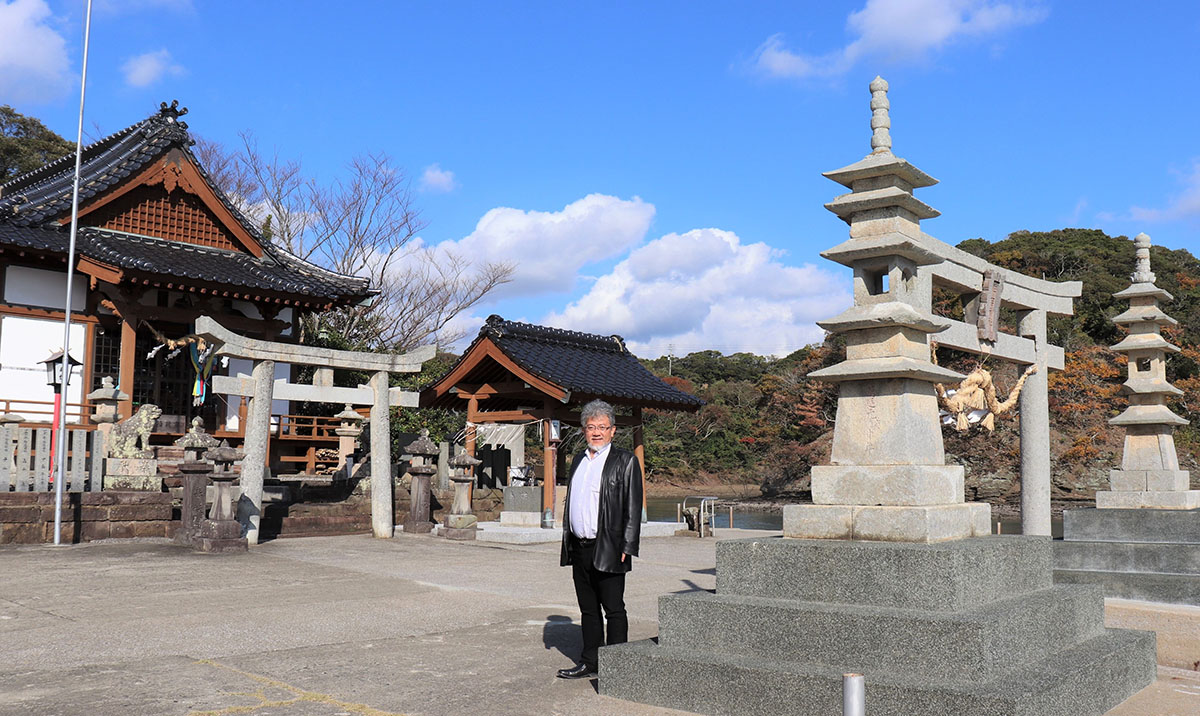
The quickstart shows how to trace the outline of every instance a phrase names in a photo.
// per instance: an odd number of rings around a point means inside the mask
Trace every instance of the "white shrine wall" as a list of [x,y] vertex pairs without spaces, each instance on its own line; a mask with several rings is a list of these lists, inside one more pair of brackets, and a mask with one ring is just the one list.
[[[241,400],[235,396],[224,396],[227,400],[225,420],[225,430],[237,431],[239,427],[238,411]],[[241,376],[250,379],[253,367],[253,360],[230,357],[228,369],[225,374],[229,376]],[[291,374],[291,364],[276,362],[274,372],[274,380],[289,382]],[[271,416],[288,414],[290,410],[290,401],[277,399],[272,401]],[[276,424],[276,418],[272,416],[272,427]]]
[[[5,271],[4,292],[4,302],[13,305],[32,306],[62,310],[65,305],[65,273],[22,266],[8,266]],[[72,297],[72,311],[79,312],[85,310],[87,298],[87,277],[77,273],[73,278]]]
[[[15,316],[1,316],[0,321],[0,398],[12,401],[10,410],[31,420],[50,420],[50,408],[46,403],[53,403],[53,390],[45,381],[45,368],[40,362],[62,347],[64,326],[61,320],[40,319]],[[70,334],[71,355],[77,359],[83,355],[87,324],[72,322]],[[66,403],[80,403],[84,394],[81,367],[73,369],[66,395]],[[22,406],[21,401],[40,401],[43,404]],[[78,418],[68,415],[68,422],[78,422]],[[45,415],[33,414],[31,410],[46,411]]]

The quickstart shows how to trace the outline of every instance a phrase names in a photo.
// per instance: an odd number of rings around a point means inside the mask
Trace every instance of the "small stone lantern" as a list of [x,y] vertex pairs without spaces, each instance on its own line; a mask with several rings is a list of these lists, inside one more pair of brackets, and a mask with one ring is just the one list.
[[338,427],[334,429],[334,433],[339,437],[338,450],[338,470],[345,469],[345,478],[350,479],[353,468],[353,455],[357,448],[357,441],[363,430],[362,425],[364,418],[352,408],[351,404],[345,404],[343,411],[332,417],[340,421]]
[[433,456],[438,455],[438,447],[429,438],[429,430],[423,429],[419,437],[404,448],[404,452],[412,457],[412,463],[406,472],[411,476],[410,487],[410,508],[409,515],[403,525],[405,534],[424,534],[432,531],[433,524],[430,519],[431,487],[431,477],[438,471],[433,462]]
[[231,468],[234,462],[244,457],[243,452],[230,447],[226,441],[222,441],[220,446],[204,452],[204,459],[212,461],[213,467],[208,476],[216,485],[216,492],[210,514],[208,519],[202,522],[199,536],[195,542],[195,546],[199,551],[210,552],[238,552],[248,550],[247,541],[242,534],[242,525],[237,521],[233,503],[232,482],[240,475]]
[[116,387],[112,376],[103,376],[101,387],[90,393],[85,398],[95,407],[91,419],[107,437],[107,433],[111,430],[111,425],[119,419],[118,408],[120,402],[129,400],[129,396]]
[[447,539],[460,540],[472,540],[476,539],[477,519],[472,512],[470,500],[470,487],[473,480],[473,468],[482,462],[463,451],[450,460],[451,473],[450,478],[454,483],[455,493],[450,514],[446,515],[445,524],[442,533]]
[[174,445],[183,449],[184,459],[178,466],[183,485],[181,513],[181,524],[175,536],[175,542],[184,545],[192,545],[199,534],[201,524],[204,520],[204,512],[208,481],[212,467],[203,457],[204,452],[219,445],[219,441],[205,432],[202,417],[193,418],[191,429],[182,437],[174,441]]

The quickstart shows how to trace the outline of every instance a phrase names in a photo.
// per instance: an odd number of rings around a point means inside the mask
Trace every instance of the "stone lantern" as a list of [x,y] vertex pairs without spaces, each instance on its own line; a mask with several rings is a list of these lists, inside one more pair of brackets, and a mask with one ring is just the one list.
[[94,410],[91,420],[97,424],[99,430],[105,434],[106,438],[113,424],[119,419],[118,406],[120,402],[129,400],[129,396],[115,387],[112,376],[104,376],[101,387],[86,396],[86,400],[94,405]]
[[[193,418],[191,429],[183,436],[175,441],[174,445],[183,449],[184,457],[178,468],[183,484],[183,490],[181,510],[181,525],[175,536],[175,542],[185,545],[192,545],[199,532],[203,520],[209,474],[211,470],[210,464],[204,460],[203,453],[219,445],[219,441],[204,431],[202,417]],[[111,378],[106,380],[111,384]]]
[[411,477],[410,486],[410,513],[403,526],[405,534],[424,534],[432,531],[433,524],[430,519],[431,487],[431,478],[437,471],[432,458],[438,454],[438,446],[429,439],[429,430],[423,429],[419,437],[404,448],[404,452],[412,457],[412,463],[407,471]]
[[450,480],[454,483],[455,493],[450,514],[446,516],[445,523],[442,533],[447,539],[462,540],[472,540],[476,538],[477,520],[471,509],[470,488],[473,479],[473,468],[483,462],[463,451],[448,462],[451,468]]
[[208,476],[216,486],[215,494],[209,518],[201,523],[199,537],[194,541],[198,551],[213,552],[235,552],[247,550],[247,540],[242,534],[242,526],[236,519],[233,503],[232,483],[239,475],[231,468],[234,462],[244,457],[243,452],[230,447],[226,441],[222,441],[220,446],[206,451],[203,456],[214,464]]
[[345,478],[350,479],[353,468],[353,455],[357,447],[357,441],[363,430],[362,425],[364,418],[352,408],[351,404],[345,404],[344,410],[333,417],[339,420],[339,425],[333,432],[339,437],[338,450],[339,461],[338,468],[346,470]]

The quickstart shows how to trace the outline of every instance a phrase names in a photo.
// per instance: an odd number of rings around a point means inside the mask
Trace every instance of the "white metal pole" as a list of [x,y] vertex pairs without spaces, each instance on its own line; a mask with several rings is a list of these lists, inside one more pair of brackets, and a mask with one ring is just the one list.
[[843,716],[865,716],[865,686],[863,674],[845,673],[843,677]]
[[88,55],[89,51],[92,0],[87,0],[85,21],[78,128],[69,243],[66,270],[67,275],[65,296],[62,371],[63,384],[58,417],[57,456],[54,542],[56,546],[61,544],[62,507],[64,488],[67,447],[65,437],[66,433],[65,418],[71,367],[69,361],[74,260],[78,225],[79,192],[82,154],[82,143]]

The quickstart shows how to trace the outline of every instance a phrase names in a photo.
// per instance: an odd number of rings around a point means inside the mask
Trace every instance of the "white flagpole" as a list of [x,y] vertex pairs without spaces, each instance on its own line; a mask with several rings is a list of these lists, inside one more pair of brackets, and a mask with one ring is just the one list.
[[[61,545],[61,527],[67,446],[65,418],[71,367],[69,361],[73,279],[78,219],[79,192],[82,154],[82,141],[88,56],[89,50],[92,0],[87,0],[86,9],[79,115],[69,245],[66,270],[67,275],[62,363],[62,376],[63,382],[59,404],[57,444],[57,465],[55,487],[56,496],[55,507],[54,545]],[[97,455],[92,459],[102,459]]]

